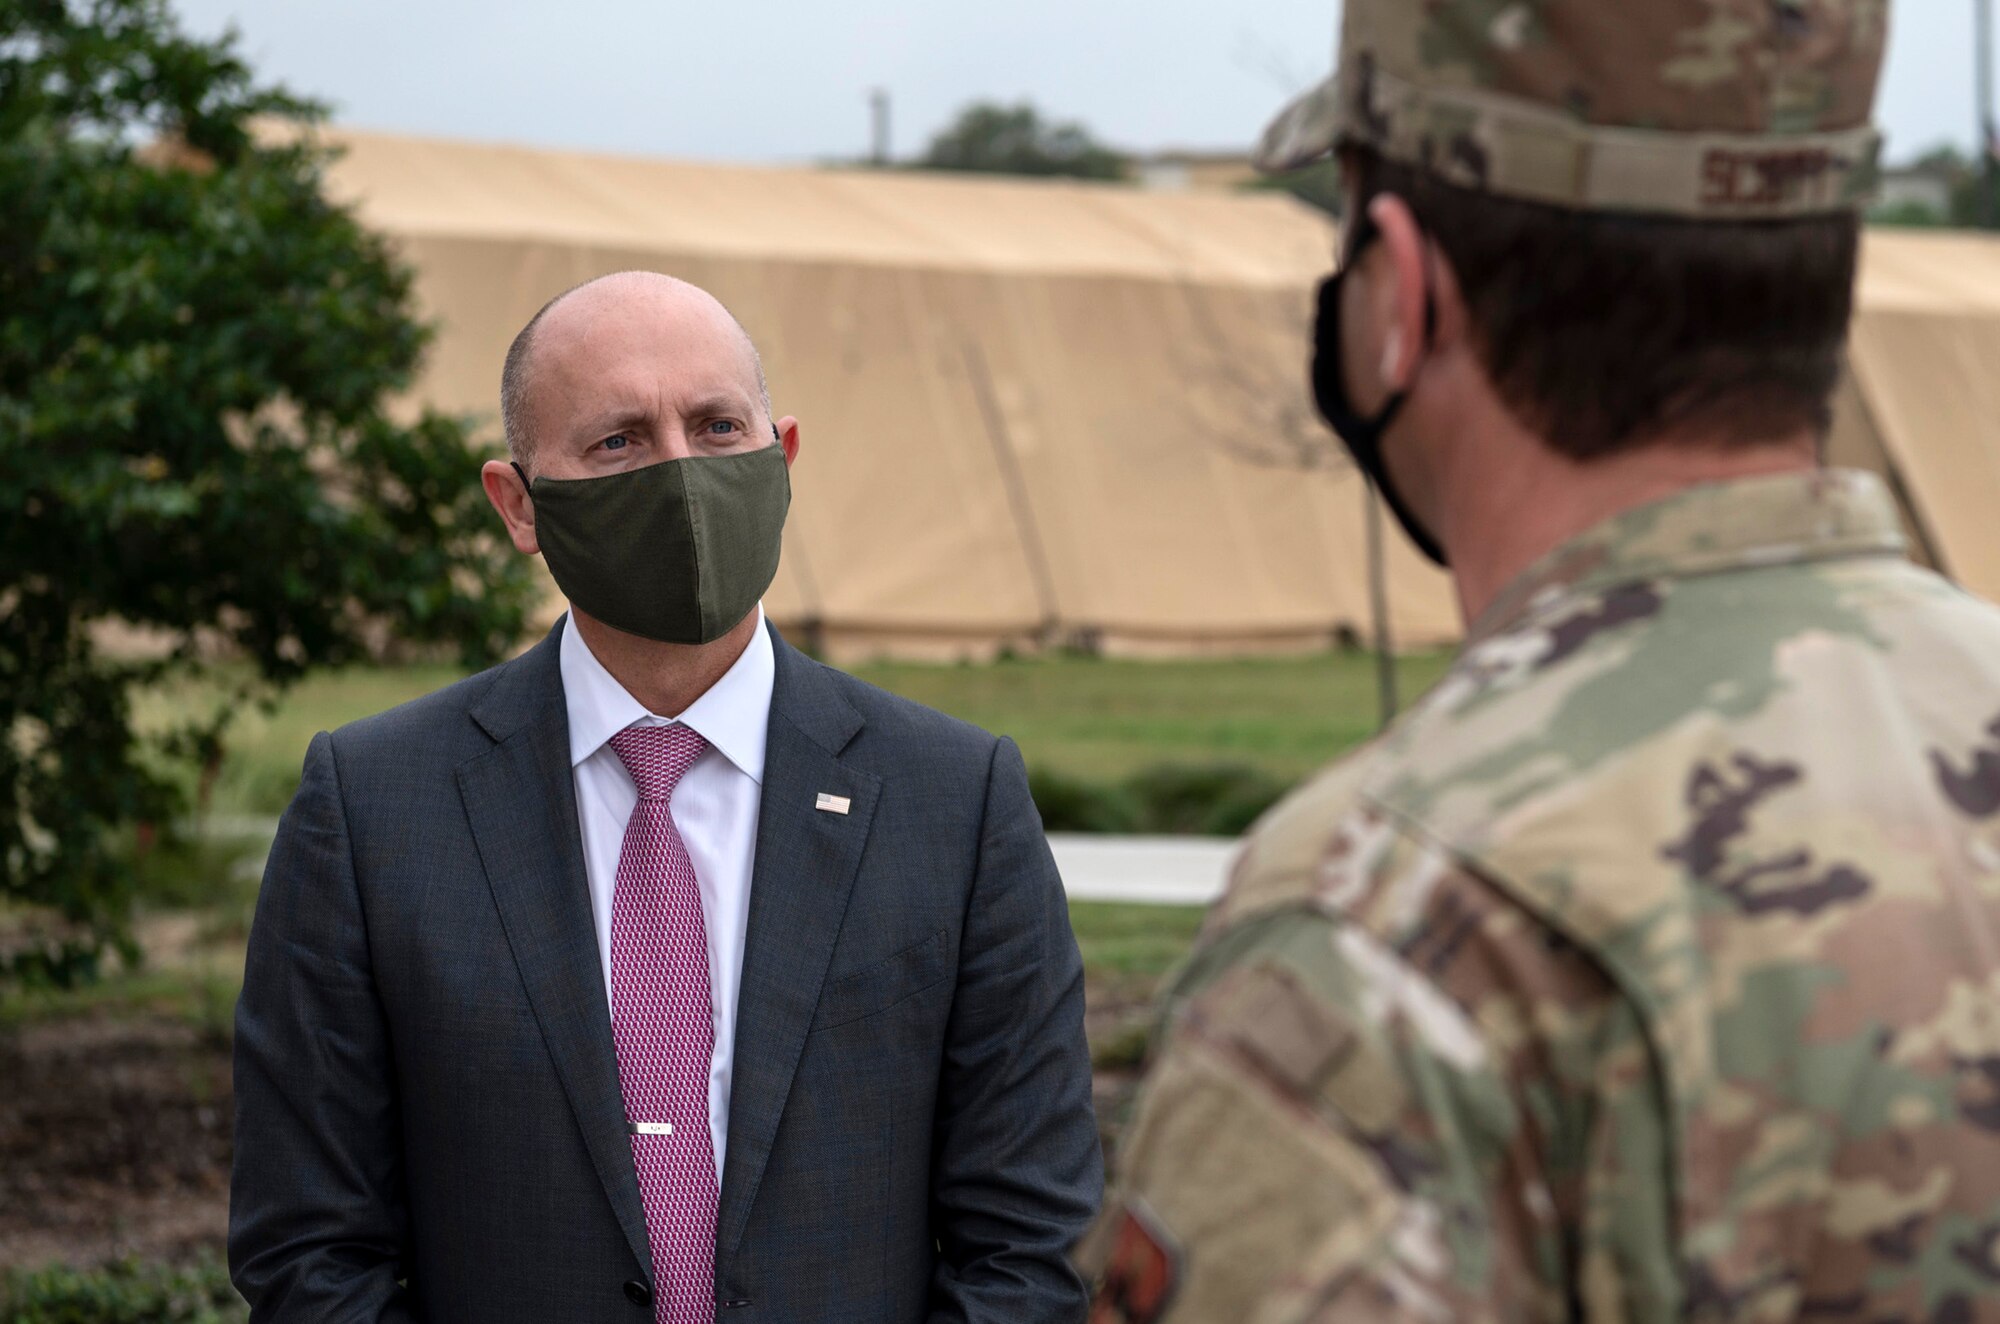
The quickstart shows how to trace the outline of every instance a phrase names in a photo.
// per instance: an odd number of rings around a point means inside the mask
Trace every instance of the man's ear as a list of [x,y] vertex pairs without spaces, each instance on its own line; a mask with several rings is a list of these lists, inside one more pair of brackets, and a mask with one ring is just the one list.
[[799,423],[796,417],[788,415],[778,420],[774,425],[778,442],[782,448],[788,469],[794,464],[798,456],[801,440],[801,433]]
[[532,498],[513,466],[506,461],[490,460],[483,465],[481,471],[482,486],[491,504],[500,515],[510,538],[517,550],[526,555],[537,555],[540,551],[536,533]]

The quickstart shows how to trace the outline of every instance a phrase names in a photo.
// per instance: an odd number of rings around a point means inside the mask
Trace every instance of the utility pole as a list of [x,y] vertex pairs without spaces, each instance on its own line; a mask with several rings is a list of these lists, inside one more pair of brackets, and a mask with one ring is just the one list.
[[874,88],[869,95],[872,125],[870,163],[876,167],[885,167],[891,163],[891,105],[889,92],[883,88]]
[[1996,215],[1996,188],[2000,188],[2000,160],[1995,160],[1996,139],[2000,137],[2000,125],[1995,124],[1993,96],[1993,32],[1991,0],[1975,0],[1975,60],[1977,115],[1977,147],[1980,165],[1980,192],[1978,220],[1982,228],[1993,229],[2000,220]]

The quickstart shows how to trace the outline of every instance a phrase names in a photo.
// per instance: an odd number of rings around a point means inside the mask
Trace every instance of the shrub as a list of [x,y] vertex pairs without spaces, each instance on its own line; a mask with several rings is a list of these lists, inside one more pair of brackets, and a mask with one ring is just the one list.
[[1213,804],[1201,830],[1204,835],[1236,837],[1246,832],[1276,804],[1291,789],[1283,784],[1267,778],[1239,782],[1219,796]]
[[1245,829],[1286,791],[1286,785],[1252,767],[1230,764],[1208,765],[1163,765],[1139,773],[1126,784],[1129,794],[1139,803],[1145,831],[1170,835],[1236,835]]
[[1127,792],[1044,768],[1036,768],[1029,773],[1030,791],[1046,830],[1052,832],[1109,833],[1132,833],[1142,830],[1138,805]]
[[1121,784],[1105,785],[1046,768],[1032,769],[1029,778],[1031,792],[1048,832],[1133,833],[1169,835],[1236,836],[1245,831],[1289,789],[1285,783],[1254,768],[1235,764],[1162,765],[1142,771]]
[[247,1308],[231,1287],[223,1266],[211,1256],[187,1266],[175,1267],[131,1261],[92,1271],[55,1265],[35,1272],[10,1271],[0,1279],[0,1320],[7,1324],[235,1324],[248,1318]]

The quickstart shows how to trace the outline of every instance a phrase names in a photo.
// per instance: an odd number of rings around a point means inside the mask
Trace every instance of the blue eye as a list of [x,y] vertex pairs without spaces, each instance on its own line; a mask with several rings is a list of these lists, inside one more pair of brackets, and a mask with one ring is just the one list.
[[604,449],[611,451],[623,450],[628,443],[629,439],[625,434],[615,434],[604,439],[600,444]]
[[741,431],[732,420],[717,420],[709,425],[711,430],[719,428],[726,428],[732,431]]

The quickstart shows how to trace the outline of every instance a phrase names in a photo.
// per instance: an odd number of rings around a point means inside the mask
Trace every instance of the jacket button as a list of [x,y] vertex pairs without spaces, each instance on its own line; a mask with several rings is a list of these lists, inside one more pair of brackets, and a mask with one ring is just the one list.
[[623,1287],[624,1293],[635,1306],[646,1307],[651,1306],[653,1293],[644,1282],[637,1280],[626,1281]]

